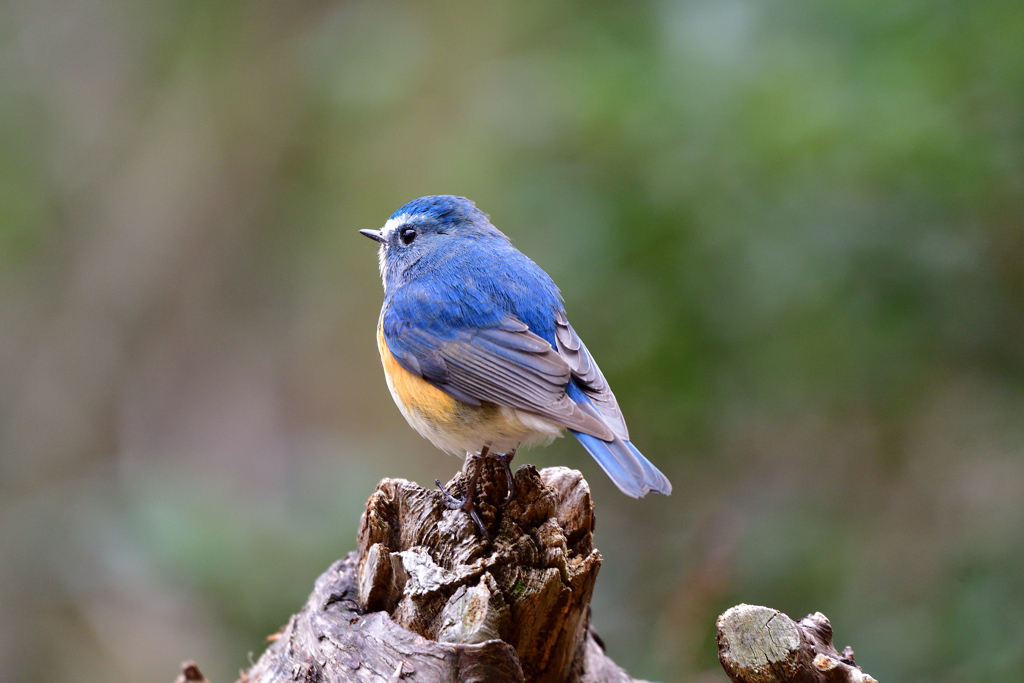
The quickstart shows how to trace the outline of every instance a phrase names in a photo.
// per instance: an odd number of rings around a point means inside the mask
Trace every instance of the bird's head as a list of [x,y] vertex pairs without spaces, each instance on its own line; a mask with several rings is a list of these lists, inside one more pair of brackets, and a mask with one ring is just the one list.
[[361,234],[380,243],[379,253],[380,269],[385,289],[399,286],[454,256],[461,256],[474,245],[486,240],[497,239],[507,242],[507,238],[490,224],[487,215],[477,209],[473,202],[463,197],[447,195],[425,196],[411,201],[395,212],[380,230],[359,230]]

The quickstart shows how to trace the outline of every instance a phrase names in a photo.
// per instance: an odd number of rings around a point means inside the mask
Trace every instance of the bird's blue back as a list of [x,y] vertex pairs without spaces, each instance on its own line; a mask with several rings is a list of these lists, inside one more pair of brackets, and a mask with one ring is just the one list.
[[477,237],[455,238],[450,249],[438,254],[430,263],[417,264],[416,278],[385,293],[385,308],[391,308],[404,325],[415,325],[443,340],[453,340],[462,333],[495,326],[510,316],[520,319],[536,334],[555,346],[555,313],[564,310],[558,288],[547,274],[498,232]]

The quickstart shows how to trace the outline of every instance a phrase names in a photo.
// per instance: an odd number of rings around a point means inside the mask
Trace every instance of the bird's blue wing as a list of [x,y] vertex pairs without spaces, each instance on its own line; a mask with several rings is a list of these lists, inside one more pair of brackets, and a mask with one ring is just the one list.
[[526,324],[480,297],[461,297],[455,300],[449,288],[431,288],[428,283],[409,283],[389,298],[382,316],[382,331],[389,350],[403,368],[421,377],[458,400],[475,405],[488,402],[528,411],[562,426],[602,439],[613,439],[615,435],[591,404],[574,402],[565,392],[572,373],[568,364],[547,340],[532,332]]

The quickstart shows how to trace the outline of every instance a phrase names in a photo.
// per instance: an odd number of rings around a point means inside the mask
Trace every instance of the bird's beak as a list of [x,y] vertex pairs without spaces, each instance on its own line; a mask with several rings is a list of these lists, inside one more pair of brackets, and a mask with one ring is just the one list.
[[369,238],[381,243],[385,242],[384,238],[379,230],[364,229],[359,231],[359,233]]

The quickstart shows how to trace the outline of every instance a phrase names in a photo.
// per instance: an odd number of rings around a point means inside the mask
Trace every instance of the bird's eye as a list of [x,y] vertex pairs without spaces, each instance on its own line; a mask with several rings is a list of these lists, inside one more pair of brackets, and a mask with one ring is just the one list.
[[412,227],[406,226],[401,229],[400,233],[400,237],[402,242],[407,245],[413,242],[417,235],[416,229]]

